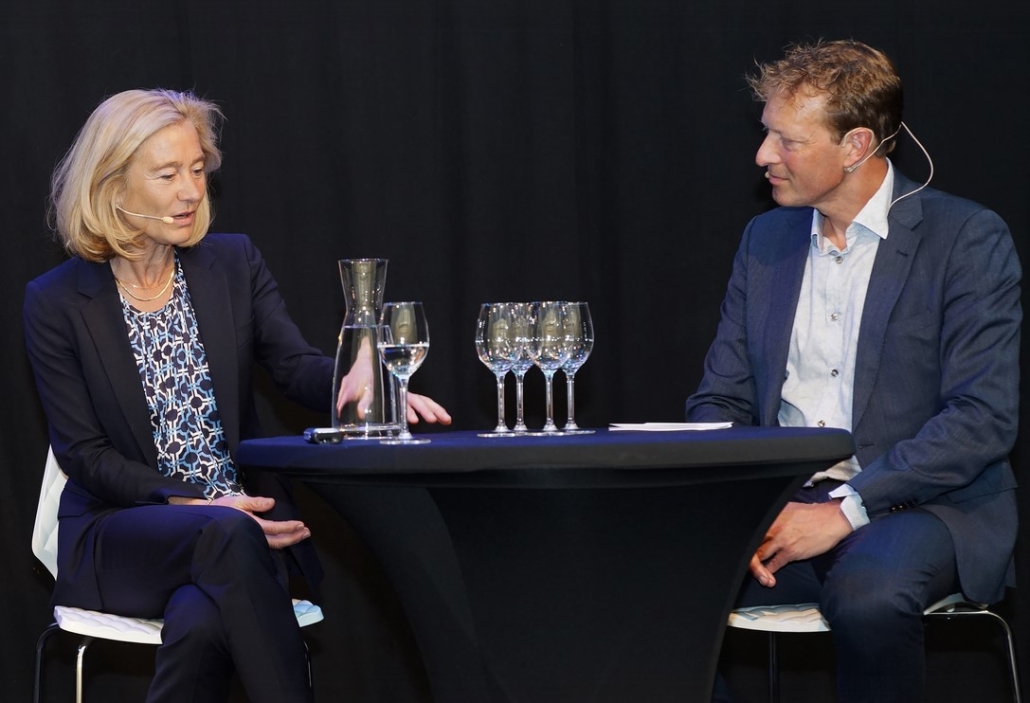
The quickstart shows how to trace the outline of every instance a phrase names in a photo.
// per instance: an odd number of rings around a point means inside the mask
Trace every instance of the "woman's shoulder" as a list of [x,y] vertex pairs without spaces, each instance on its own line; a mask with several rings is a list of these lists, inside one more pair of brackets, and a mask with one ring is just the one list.
[[77,256],[73,256],[38,276],[29,282],[29,288],[52,291],[77,289],[83,280],[90,281],[99,280],[102,276],[102,271],[106,264],[92,263],[84,260]]
[[199,242],[190,248],[179,250],[179,257],[207,266],[213,265],[217,262],[224,266],[250,266],[255,260],[260,261],[261,257],[260,253],[248,235],[237,233],[209,233]]
[[255,249],[254,244],[248,235],[240,233],[217,233],[213,232],[208,234],[197,244],[192,248],[200,251],[208,250],[216,254],[222,253],[228,251],[238,251],[248,249]]
[[25,289],[23,304],[23,313],[30,317],[52,317],[72,314],[100,296],[108,293],[115,296],[113,277],[107,264],[87,262],[78,257],[72,257],[28,282]]

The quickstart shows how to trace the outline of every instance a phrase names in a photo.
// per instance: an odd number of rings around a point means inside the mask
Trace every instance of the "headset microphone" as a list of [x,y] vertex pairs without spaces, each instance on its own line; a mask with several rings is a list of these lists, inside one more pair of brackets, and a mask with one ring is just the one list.
[[142,218],[158,220],[168,225],[174,224],[174,219],[169,216],[165,216],[161,217],[136,213],[128,211],[120,206],[116,206],[117,209],[129,215]]
[[885,139],[871,152],[865,157],[855,164],[844,168],[845,172],[850,174],[863,164],[867,160],[878,151],[880,146],[896,136],[903,128],[920,149],[924,155],[929,165],[929,174],[925,182],[914,189],[895,198],[889,205],[888,210],[901,200],[917,193],[927,187],[931,181],[935,173],[934,164],[927,150],[904,121],[902,121],[899,128],[891,135]]
[[855,171],[863,164],[877,153],[884,144],[895,138],[904,126],[907,131],[908,129],[903,121],[896,131],[881,141],[877,146],[858,162],[850,166],[844,167],[844,171],[849,174]]

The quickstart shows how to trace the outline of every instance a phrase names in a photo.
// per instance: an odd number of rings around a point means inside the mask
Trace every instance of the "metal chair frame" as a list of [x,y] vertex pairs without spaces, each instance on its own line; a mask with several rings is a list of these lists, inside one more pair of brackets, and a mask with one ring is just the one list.
[[[779,683],[777,641],[777,633],[829,632],[830,628],[814,603],[804,603],[773,606],[758,606],[731,611],[728,623],[730,627],[768,632],[768,682],[770,703],[779,703]],[[937,619],[947,620],[972,617],[988,618],[1000,625],[1006,637],[1011,688],[1014,702],[1021,703],[1021,698],[1014,638],[1010,626],[1001,616],[988,609],[987,605],[970,602],[962,593],[955,593],[929,606],[923,613],[924,620]]]

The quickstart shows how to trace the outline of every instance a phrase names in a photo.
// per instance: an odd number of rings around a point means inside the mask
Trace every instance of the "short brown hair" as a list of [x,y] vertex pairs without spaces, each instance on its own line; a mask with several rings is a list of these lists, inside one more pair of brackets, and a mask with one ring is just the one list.
[[[204,168],[208,175],[219,167],[222,157],[217,145],[218,129],[223,115],[215,104],[198,98],[191,93],[160,89],[124,91],[105,99],[88,118],[69,150],[57,167],[52,177],[50,222],[67,251],[89,261],[102,262],[117,256],[133,259],[140,255],[143,233],[129,225],[117,212],[117,197],[124,187],[127,170],[141,144],[162,128],[188,121],[196,128],[205,159]],[[212,218],[210,199],[206,197],[198,205],[192,234],[185,246],[196,244],[205,236]]]
[[803,91],[826,94],[827,126],[841,138],[852,129],[863,127],[873,131],[885,155],[893,149],[894,141],[884,142],[901,128],[903,101],[903,87],[894,65],[884,53],[855,40],[819,41],[807,45],[795,44],[787,47],[784,57],[777,61],[759,65],[757,74],[748,76],[747,80],[757,100],[765,102],[773,95],[781,92],[791,97]]

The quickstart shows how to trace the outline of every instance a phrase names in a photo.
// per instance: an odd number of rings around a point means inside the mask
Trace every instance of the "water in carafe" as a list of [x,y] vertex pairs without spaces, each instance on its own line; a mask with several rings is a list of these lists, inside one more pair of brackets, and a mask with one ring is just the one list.
[[397,432],[395,380],[383,366],[378,353],[379,334],[378,319],[381,311],[388,263],[386,259],[346,259],[338,261],[347,308],[339,338],[335,364],[332,403],[333,427],[349,438],[367,438],[387,436]]

